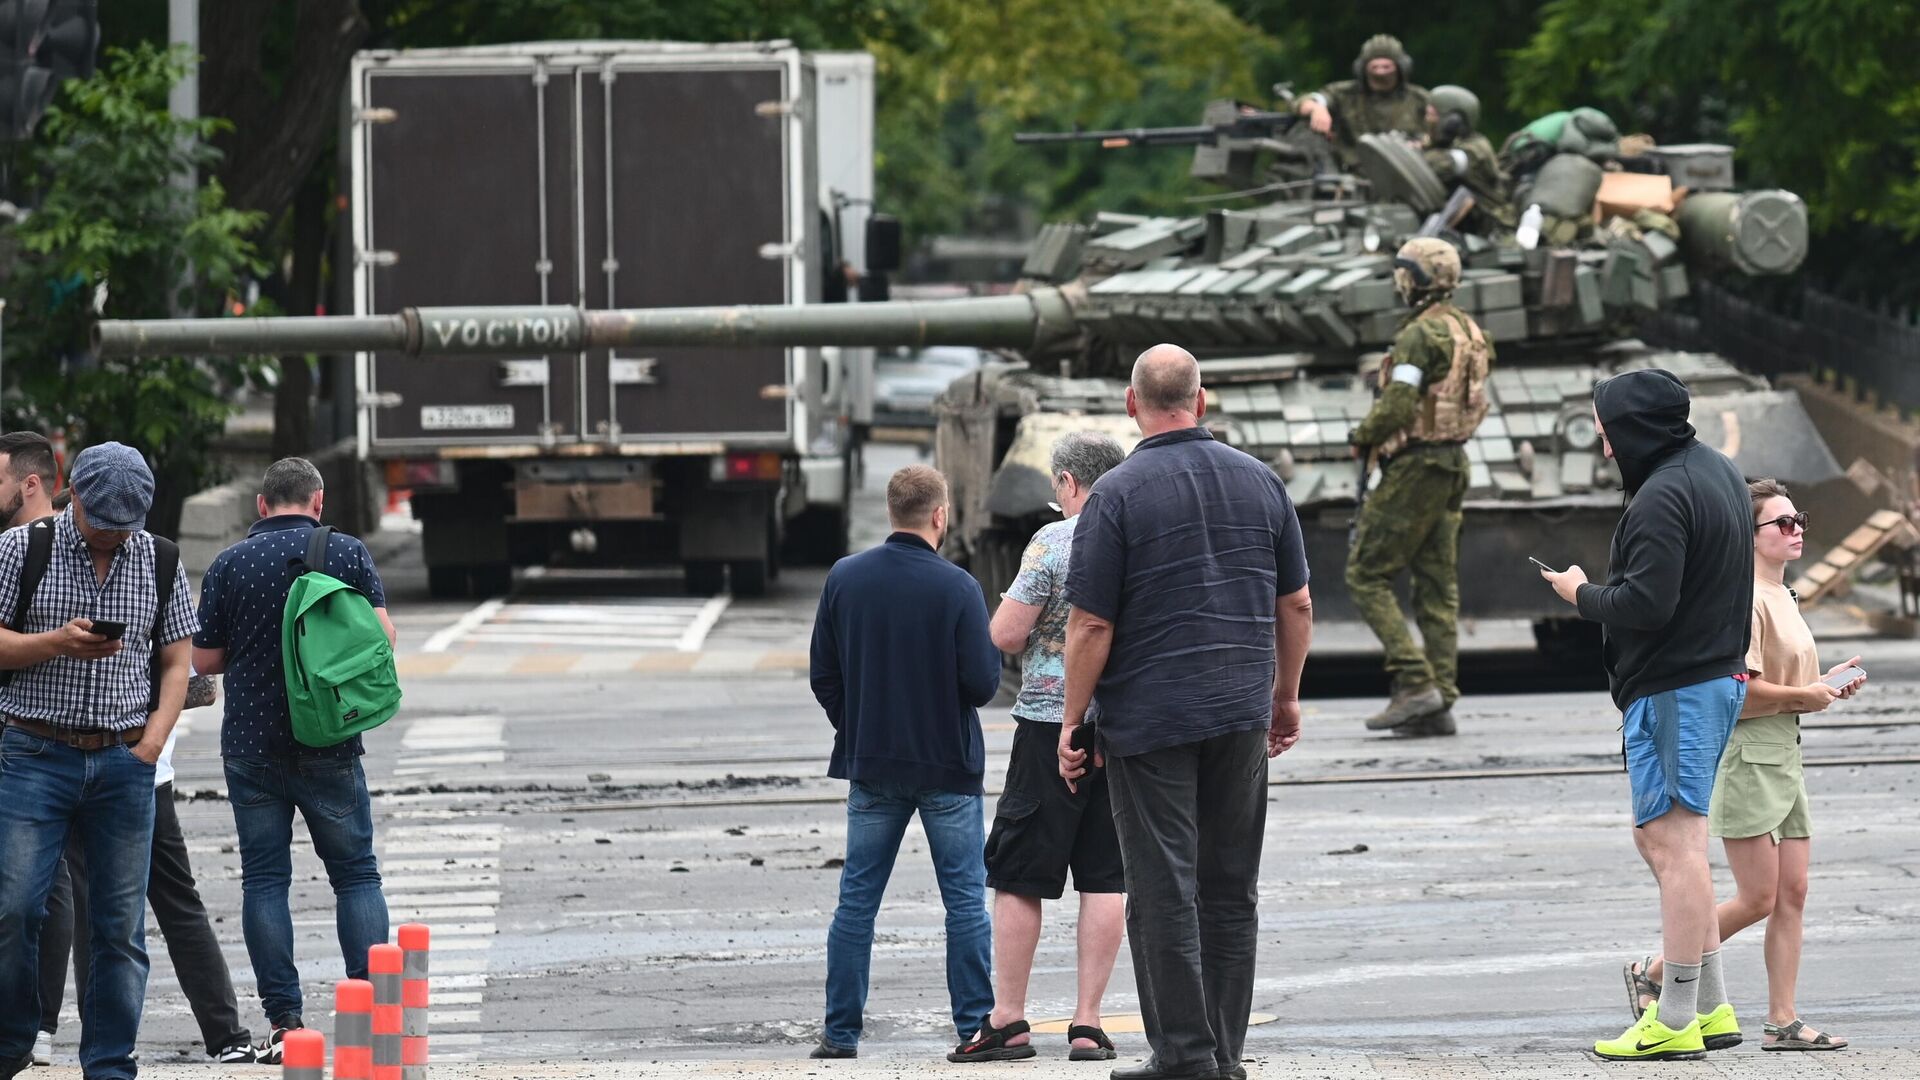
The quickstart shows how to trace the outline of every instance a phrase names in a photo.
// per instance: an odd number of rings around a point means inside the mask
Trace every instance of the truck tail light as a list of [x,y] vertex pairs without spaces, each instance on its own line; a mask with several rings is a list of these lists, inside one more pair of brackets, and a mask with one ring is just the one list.
[[783,476],[784,462],[779,452],[733,452],[714,460],[713,478],[718,481],[744,482],[749,481],[777,482]]
[[390,490],[399,489],[417,490],[450,489],[457,487],[457,479],[452,462],[430,459],[392,459],[385,462],[385,473],[386,485]]

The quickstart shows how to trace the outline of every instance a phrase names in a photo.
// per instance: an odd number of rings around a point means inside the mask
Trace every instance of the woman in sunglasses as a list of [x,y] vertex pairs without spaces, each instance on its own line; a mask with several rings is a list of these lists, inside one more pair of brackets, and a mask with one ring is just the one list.
[[[1762,1044],[1764,1050],[1825,1051],[1845,1047],[1848,1041],[1813,1029],[1796,1016],[1795,989],[1800,961],[1809,860],[1811,825],[1800,750],[1799,714],[1823,712],[1833,701],[1852,697],[1866,681],[1864,674],[1837,688],[1822,680],[1814,639],[1784,581],[1786,565],[1802,556],[1808,515],[1795,509],[1784,484],[1768,478],[1749,484],[1755,520],[1755,577],[1748,698],[1719,764],[1709,814],[1710,834],[1722,837],[1738,894],[1717,907],[1721,940],[1765,918],[1767,922],[1764,952],[1769,984],[1769,1013]],[[1626,966],[1625,973],[1635,1019],[1660,994],[1663,961],[1652,957]],[[1856,656],[1825,673],[1832,677],[1858,663]],[[1709,1050],[1738,1044],[1738,1034],[1716,1046],[1710,1041]]]

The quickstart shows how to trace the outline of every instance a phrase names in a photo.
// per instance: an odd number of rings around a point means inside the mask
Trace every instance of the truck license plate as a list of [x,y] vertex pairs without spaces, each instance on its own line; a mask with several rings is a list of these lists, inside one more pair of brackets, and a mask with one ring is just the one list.
[[514,427],[514,409],[512,405],[466,405],[462,406],[422,406],[421,411],[421,425],[424,431],[433,431],[484,429],[491,430],[510,429]]

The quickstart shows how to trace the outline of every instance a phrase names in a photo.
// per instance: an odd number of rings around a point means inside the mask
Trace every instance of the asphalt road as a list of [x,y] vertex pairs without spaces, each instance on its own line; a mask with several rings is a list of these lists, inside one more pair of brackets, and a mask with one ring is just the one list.
[[[403,535],[380,537],[409,672],[404,713],[370,737],[367,764],[394,922],[417,917],[436,928],[434,1045],[439,1060],[741,1058],[801,1056],[817,1033],[826,936],[844,838],[843,785],[824,777],[830,733],[793,658],[804,653],[821,572],[787,572],[770,598],[712,606],[682,597],[671,580],[641,575],[523,579],[513,599],[490,609],[425,601],[416,546]],[[1459,738],[1400,742],[1360,728],[1378,698],[1322,696],[1308,705],[1304,741],[1276,765],[1263,868],[1258,1010],[1278,1018],[1254,1028],[1249,1050],[1570,1054],[1627,1024],[1619,965],[1658,946],[1657,893],[1632,848],[1617,723],[1603,693],[1473,694],[1459,706]],[[1817,835],[1800,1006],[1809,1020],[1872,1046],[1920,1047],[1920,647],[1909,642],[1860,643],[1874,681],[1863,696],[1806,725]],[[910,833],[880,920],[865,1054],[927,1055],[948,1043],[939,900],[917,826]],[[218,764],[218,707],[195,716],[177,754],[182,822],[249,1021],[259,1016],[239,927],[239,872]],[[325,876],[303,839],[296,856],[295,921],[310,1022],[325,1024],[332,981],[342,974]],[[157,935],[142,1055],[155,1064],[197,1057],[196,1031]],[[1073,1000],[1072,922],[1049,915],[1030,1006],[1033,1018],[1064,1016]],[[1756,1033],[1765,1005],[1760,933],[1751,931],[1727,949],[1736,1005]],[[1004,708],[986,712],[990,788],[997,790],[1012,729]],[[1114,1015],[1137,1007],[1125,952],[1107,1002]],[[74,1024],[67,1024],[57,1052],[71,1062]],[[1119,1035],[1124,1054],[1144,1050],[1139,1035]],[[869,499],[862,536],[878,537]],[[1716,850],[1719,888],[1732,883]]]

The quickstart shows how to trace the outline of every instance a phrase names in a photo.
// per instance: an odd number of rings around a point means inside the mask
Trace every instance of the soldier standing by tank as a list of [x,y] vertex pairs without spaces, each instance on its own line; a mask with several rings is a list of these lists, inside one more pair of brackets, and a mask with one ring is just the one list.
[[1396,131],[1416,138],[1426,135],[1429,94],[1425,88],[1409,83],[1413,63],[1396,36],[1379,34],[1367,39],[1353,65],[1354,79],[1332,83],[1302,100],[1297,111],[1308,118],[1311,129],[1332,140],[1344,163],[1351,167],[1357,160],[1355,152],[1359,136]]
[[1477,131],[1481,105],[1473,92],[1457,85],[1443,85],[1430,91],[1427,112],[1427,143],[1422,157],[1444,183],[1466,187],[1474,197],[1474,208],[1460,227],[1466,232],[1487,235],[1497,229],[1512,229],[1517,221],[1510,203],[1510,183],[1489,140]]
[[[1452,735],[1456,730],[1450,707],[1457,698],[1458,545],[1469,467],[1464,445],[1487,413],[1486,383],[1493,356],[1492,343],[1473,319],[1448,301],[1462,274],[1458,251],[1443,239],[1422,236],[1403,244],[1394,261],[1394,278],[1401,295],[1415,309],[1380,368],[1380,395],[1369,414],[1350,436],[1356,457],[1378,456],[1382,475],[1360,515],[1345,577],[1355,606],[1383,645],[1393,695],[1386,709],[1366,721],[1367,728],[1407,735]],[[1415,646],[1391,585],[1403,569],[1411,573],[1411,603],[1425,649]]]

